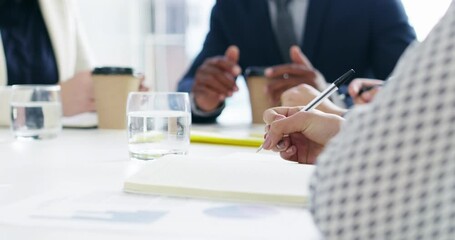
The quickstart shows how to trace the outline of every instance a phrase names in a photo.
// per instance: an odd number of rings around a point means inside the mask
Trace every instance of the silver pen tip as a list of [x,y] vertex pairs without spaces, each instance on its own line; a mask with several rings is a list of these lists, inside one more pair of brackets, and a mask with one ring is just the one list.
[[256,151],[256,153],[260,152],[263,148],[263,147],[262,143],[261,145]]

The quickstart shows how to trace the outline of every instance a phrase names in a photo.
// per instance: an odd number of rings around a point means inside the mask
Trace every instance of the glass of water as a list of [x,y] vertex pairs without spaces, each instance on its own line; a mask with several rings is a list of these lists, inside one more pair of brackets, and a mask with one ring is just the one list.
[[62,119],[62,109],[60,91],[60,85],[14,85],[12,88],[10,104],[11,110],[11,128],[16,139],[48,139],[56,137],[60,132],[62,128],[61,117]]
[[169,154],[187,154],[190,142],[191,111],[188,93],[176,92],[133,92],[129,94],[127,102],[127,125],[129,149],[131,159],[150,160]]

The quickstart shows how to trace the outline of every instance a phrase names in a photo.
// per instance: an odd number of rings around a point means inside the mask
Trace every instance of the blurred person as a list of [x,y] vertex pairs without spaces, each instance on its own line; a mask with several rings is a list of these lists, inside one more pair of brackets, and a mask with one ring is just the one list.
[[[76,10],[76,0],[0,0],[0,33],[1,37],[0,48],[0,86],[20,84],[59,84],[61,88],[62,103],[64,116],[70,116],[82,113],[96,111],[92,77],[93,62]],[[140,91],[147,91],[148,87],[144,85],[144,75],[138,74],[141,81]],[[7,124],[9,117],[2,114],[0,118],[0,124]],[[3,93],[8,93],[5,89]]]
[[0,49],[0,85],[29,84],[60,84],[61,88],[63,111],[65,116],[73,115],[84,112],[95,111],[93,95],[93,84],[91,78],[92,60],[80,28],[80,24],[76,16],[74,2],[69,0],[0,0],[0,32],[1,36]]
[[[415,32],[409,23],[401,2],[397,0],[367,1],[359,0],[221,0],[216,2],[211,15],[210,30],[201,51],[179,84],[177,90],[191,93],[193,116],[194,122],[213,122],[222,113],[225,99],[233,95],[238,89],[234,79],[248,66],[261,66],[270,67],[266,72],[266,76],[276,80],[266,88],[266,92],[274,102],[278,102],[282,92],[304,82],[320,90],[325,88],[326,82],[321,80],[325,79],[332,81],[348,69],[354,68],[358,77],[385,79],[393,68],[397,60],[404,50],[415,38]],[[298,57],[300,49],[288,50],[293,45],[298,45],[303,51],[302,55],[307,57],[309,61],[302,61]]]
[[394,78],[389,80],[369,104],[355,107],[346,116],[346,120],[335,114],[326,113],[316,110],[308,112],[300,112],[301,107],[280,107],[267,110],[264,115],[264,120],[268,124],[264,149],[272,149],[279,152],[284,159],[305,163],[318,163],[311,185],[312,201],[310,205],[316,223],[326,239],[404,239],[452,239],[455,234],[454,208],[455,200],[455,163],[453,159],[455,155],[455,80],[455,24],[455,3],[453,0],[445,15],[433,29],[425,40],[402,57],[393,73]]

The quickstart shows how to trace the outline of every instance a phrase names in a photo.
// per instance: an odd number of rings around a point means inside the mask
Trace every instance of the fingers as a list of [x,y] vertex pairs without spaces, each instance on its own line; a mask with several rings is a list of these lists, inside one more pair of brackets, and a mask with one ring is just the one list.
[[316,89],[306,84],[299,84],[299,85],[286,90],[282,93],[280,98],[281,100],[282,106],[302,106],[307,104],[316,97],[319,93]]
[[222,71],[230,74],[233,79],[241,73],[241,68],[236,64],[238,63],[230,60],[225,56],[226,57],[215,57],[207,59],[204,63],[204,65],[209,65],[213,67],[215,67]]
[[196,95],[197,90],[204,90],[201,92],[210,92],[213,94],[217,94],[220,101],[229,96],[232,96],[233,92],[238,91],[238,88],[235,82],[235,79],[238,74],[240,74],[241,70],[239,66],[223,57],[214,57],[216,58],[211,58],[205,61],[203,65],[200,66],[196,73],[194,86],[192,87]]
[[277,120],[283,119],[296,113],[302,109],[299,107],[278,107],[274,108],[268,109],[264,112],[263,117],[263,121],[267,124],[266,129],[267,133],[268,132],[270,128],[270,124]]
[[283,93],[287,90],[302,84],[300,80],[298,79],[289,79],[285,80],[276,80],[267,85],[267,92],[270,96],[270,101],[271,99],[272,103],[276,103],[280,102],[281,97]]
[[287,160],[291,160],[295,159],[295,157],[297,153],[298,150],[296,146],[292,145],[293,146],[289,146],[285,151],[280,151],[280,155],[283,159]]
[[309,121],[305,121],[305,116],[309,112],[298,112],[298,113],[283,119],[277,120],[270,123],[270,129],[267,135],[264,143],[262,148],[269,150],[274,148],[283,137],[283,136],[287,135],[291,133],[301,132],[305,130],[310,123]]
[[206,64],[202,65],[199,69],[196,75],[197,77],[196,81],[196,85],[200,85],[200,87],[204,87],[224,97],[232,95],[232,92],[236,91],[235,80],[234,76],[224,71],[222,67],[220,67],[222,61],[218,61],[217,59],[209,59]]
[[[381,89],[377,87],[367,91],[363,92],[356,100],[363,103],[367,103],[371,102],[374,98],[374,97],[380,90]],[[359,98],[361,99],[358,99]]]
[[279,102],[282,93],[286,90],[293,87],[304,83],[312,86],[316,87],[316,80],[317,76],[316,71],[309,69],[305,65],[291,64],[286,64],[268,68],[265,71],[266,78],[267,77],[275,79],[268,85],[266,91],[270,95],[273,102]]
[[241,68],[237,64],[239,57],[239,49],[235,46],[230,46],[226,51],[224,56],[219,56],[210,58],[205,61],[198,69],[196,73],[195,80],[195,85],[199,85],[203,88],[207,88],[207,91],[211,91],[220,95],[220,99],[227,96],[231,96],[234,91],[238,91],[238,88],[235,83],[235,79],[241,72]]
[[265,76],[271,78],[282,79],[286,77],[286,76],[289,78],[293,77],[297,77],[305,79],[312,79],[316,78],[316,71],[303,65],[294,63],[290,63],[292,64],[285,64],[267,68],[265,71]]
[[317,71],[313,67],[310,62],[302,52],[298,46],[292,46],[290,49],[290,55],[292,60],[292,64],[285,64],[272,67],[265,69],[265,76],[276,80],[269,84],[267,88],[267,92],[271,97],[272,102],[279,102],[281,95],[285,90],[303,83],[305,83],[314,87],[318,87],[317,84]]
[[238,46],[232,45],[228,47],[225,53],[225,57],[231,61],[235,63],[237,63],[239,59],[240,53]]
[[284,136],[271,150],[275,152],[282,152],[287,150],[291,145],[291,141],[289,137],[288,136]]
[[230,46],[226,51],[224,56],[213,57],[206,60],[198,69],[196,73],[192,91],[194,95],[197,106],[204,111],[212,111],[223,101],[228,97],[232,96],[234,92],[238,91],[238,88],[235,82],[236,77],[241,73],[241,69],[237,63],[239,59],[239,49],[235,46]]
[[299,46],[292,46],[290,49],[290,56],[293,63],[301,64],[307,67],[307,68],[312,69],[313,67],[311,63],[308,58],[304,55]]
[[145,75],[142,73],[137,73],[136,76],[140,81],[139,90],[141,92],[146,92],[150,90],[148,86],[145,85]]
[[349,84],[348,88],[348,92],[349,94],[353,99],[356,104],[362,104],[370,102],[378,91],[380,89],[376,87],[381,85],[385,82],[381,80],[372,79],[368,79],[359,78],[355,79]]
[[364,87],[374,86],[383,84],[384,81],[375,79],[356,78],[350,83],[348,87],[348,91],[351,97],[353,97],[353,98],[358,96],[361,89]]

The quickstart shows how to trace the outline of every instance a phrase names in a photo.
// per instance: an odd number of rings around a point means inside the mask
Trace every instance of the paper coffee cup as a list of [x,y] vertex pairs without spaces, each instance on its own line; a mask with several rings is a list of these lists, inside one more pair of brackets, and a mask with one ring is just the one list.
[[94,70],[92,74],[94,85],[95,101],[98,118],[98,128],[105,129],[126,129],[126,104],[129,92],[139,91],[140,79],[134,76],[132,68],[110,67],[101,67]]
[[258,124],[262,124],[264,123],[263,119],[263,115],[264,111],[271,107],[275,107],[277,105],[272,104],[270,100],[270,96],[263,91],[269,83],[273,80],[264,76],[264,72],[265,68],[261,67],[250,67],[246,69],[245,75],[247,83],[248,88],[251,107],[252,119],[252,123]]

